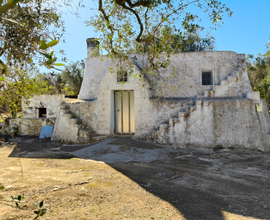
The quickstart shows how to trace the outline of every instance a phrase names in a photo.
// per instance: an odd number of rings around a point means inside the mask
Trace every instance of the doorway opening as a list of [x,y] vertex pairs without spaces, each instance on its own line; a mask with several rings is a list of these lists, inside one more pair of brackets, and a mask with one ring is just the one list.
[[134,119],[134,91],[130,91],[126,90],[127,91],[115,91],[114,96],[114,102],[115,122],[115,126],[114,133],[117,134],[134,134],[135,132]]

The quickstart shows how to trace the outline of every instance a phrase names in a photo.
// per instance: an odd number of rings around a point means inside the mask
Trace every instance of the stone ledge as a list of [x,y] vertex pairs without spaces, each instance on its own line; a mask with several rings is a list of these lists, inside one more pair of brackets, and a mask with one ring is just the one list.
[[257,101],[261,100],[260,99],[260,92],[258,91],[254,91],[250,92],[247,92],[246,94],[246,98],[249,99]]

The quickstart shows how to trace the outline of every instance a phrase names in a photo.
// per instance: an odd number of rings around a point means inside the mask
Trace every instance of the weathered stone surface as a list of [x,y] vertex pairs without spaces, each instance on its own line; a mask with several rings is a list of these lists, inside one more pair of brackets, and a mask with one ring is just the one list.
[[[77,116],[76,112],[71,111],[69,103],[65,103],[59,106],[58,115],[55,125],[55,128],[53,132],[51,140],[56,141],[60,141],[74,143],[89,143],[91,140],[91,134],[92,130],[80,121],[82,121],[78,114]],[[71,104],[76,104],[76,102]]]
[[38,118],[37,109],[38,108],[46,108],[46,111],[47,113],[45,117],[48,118],[55,118],[57,117],[58,109],[59,105],[66,100],[70,100],[68,99],[66,99],[64,94],[61,94],[57,95],[50,95],[32,96],[34,97],[27,100],[23,100],[22,103],[23,114],[24,118]]
[[253,100],[259,101],[260,99],[260,92],[258,91],[253,91],[251,92],[247,92],[246,97],[247,98]]
[[[174,123],[174,126],[170,126],[165,132],[163,126],[160,126],[157,139],[157,142],[162,144],[168,142],[176,147],[185,147],[189,145],[196,147],[207,147],[214,148],[217,146],[224,148],[251,149],[255,149],[263,151],[270,151],[269,145],[270,137],[269,131],[270,129],[269,117],[266,110],[259,112],[256,110],[254,102],[245,98],[240,99],[216,98],[208,102],[209,105],[202,105],[194,111],[188,111],[186,117],[179,117],[179,122]],[[266,107],[266,103],[261,101],[262,106]]]
[[18,125],[18,133],[16,134],[23,135],[35,135],[39,137],[42,126],[51,126],[55,124],[56,118],[52,118],[48,119],[44,118],[31,118],[33,119],[27,118],[18,118],[16,119],[10,119],[10,123],[11,125],[13,124]]
[[[211,52],[189,52],[176,54],[170,57],[171,63],[166,69],[160,71],[163,78],[166,78],[166,87],[163,86],[163,80],[154,78],[152,78],[149,74],[148,79],[154,81],[154,86],[150,95],[150,96],[167,97],[195,97],[202,94],[206,91],[213,90],[216,85],[227,85],[234,84],[228,89],[231,90],[236,86],[238,90],[228,91],[226,87],[218,93],[218,97],[225,97],[230,96],[243,97],[248,91],[252,91],[246,71],[243,56],[231,51],[213,51]],[[115,89],[116,79],[116,73],[119,67],[122,67],[126,64],[118,60],[113,62],[105,56],[87,58],[82,88],[79,95],[79,99],[95,99],[100,98],[99,93],[99,85],[104,86],[104,88],[112,90]],[[146,59],[139,54],[136,54],[136,58],[132,62],[139,68],[135,69],[131,68],[131,75],[135,75],[137,72],[140,76],[141,71],[147,63]],[[213,73],[213,86],[203,86],[201,80],[201,72],[205,70],[211,70]],[[122,89],[133,89],[125,85],[124,84]],[[111,78],[111,82],[105,79]],[[113,77],[107,77],[107,75],[111,75]],[[135,55],[129,57],[132,59]],[[167,59],[164,55],[164,61]],[[174,76],[171,75],[175,72]]]

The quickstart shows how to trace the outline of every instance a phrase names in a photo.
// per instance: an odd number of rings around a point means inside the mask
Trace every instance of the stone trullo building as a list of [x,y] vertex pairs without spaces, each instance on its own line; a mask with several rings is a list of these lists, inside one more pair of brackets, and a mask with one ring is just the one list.
[[[163,79],[145,76],[145,81],[139,80],[146,61],[141,54],[132,55],[128,61],[112,60],[105,56],[91,56],[95,49],[91,39],[87,39],[88,53],[84,75],[83,82],[78,99],[67,99],[62,95],[42,96],[31,98],[29,107],[25,106],[25,118],[12,121],[19,125],[19,134],[38,134],[42,125],[54,124],[52,140],[79,143],[86,143],[99,136],[110,136],[116,134],[130,134],[137,138],[180,147],[203,147],[246,148],[266,151],[270,150],[269,138],[270,124],[267,107],[265,101],[260,99],[259,93],[252,90],[248,76],[245,61],[245,55],[230,51],[196,52],[179,53],[171,57],[171,64],[162,73],[162,78],[166,78],[167,86],[163,85]],[[43,114],[47,118],[40,118]]]

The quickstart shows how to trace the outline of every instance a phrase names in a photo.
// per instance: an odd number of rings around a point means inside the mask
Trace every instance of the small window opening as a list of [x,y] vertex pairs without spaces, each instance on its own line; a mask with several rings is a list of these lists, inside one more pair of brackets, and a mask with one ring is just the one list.
[[117,74],[117,82],[127,82],[127,72],[122,71],[118,71]]
[[40,118],[44,118],[45,117],[46,119],[46,108],[38,108],[38,115]]
[[210,71],[206,72],[202,72],[202,85],[213,85],[212,72],[208,72]]

